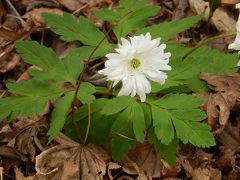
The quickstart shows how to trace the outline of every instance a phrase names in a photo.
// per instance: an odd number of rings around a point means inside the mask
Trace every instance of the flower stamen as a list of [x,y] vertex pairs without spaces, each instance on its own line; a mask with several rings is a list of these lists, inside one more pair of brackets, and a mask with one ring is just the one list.
[[138,68],[141,64],[141,62],[137,59],[135,58],[130,61],[131,67],[135,68],[134,69]]

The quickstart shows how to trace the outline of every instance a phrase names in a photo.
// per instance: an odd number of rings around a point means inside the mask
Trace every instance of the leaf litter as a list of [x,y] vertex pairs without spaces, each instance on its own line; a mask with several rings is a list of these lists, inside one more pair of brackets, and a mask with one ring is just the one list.
[[[111,179],[131,179],[135,178],[140,179],[150,179],[154,178],[171,179],[185,179],[189,178],[196,179],[224,179],[237,180],[240,176],[240,139],[239,100],[240,94],[239,89],[239,74],[218,75],[213,75],[202,73],[200,77],[207,82],[209,86],[214,92],[211,94],[202,95],[205,99],[205,104],[202,108],[207,112],[208,118],[206,122],[211,125],[219,143],[218,147],[213,147],[216,149],[203,149],[195,148],[189,145],[181,145],[179,149],[178,157],[175,167],[171,167],[152,149],[151,145],[146,143],[138,146],[129,152],[122,162],[117,163],[111,161],[109,152],[100,147],[91,144],[84,146],[69,139],[61,133],[51,144],[47,144],[47,138],[46,134],[48,126],[48,120],[44,119],[44,116],[33,119],[17,119],[9,125],[2,126],[0,133],[0,152],[1,162],[0,166],[3,167],[3,174],[5,179],[24,179],[28,180],[33,179],[103,179],[107,176]],[[19,39],[29,39],[36,35],[36,40],[40,41],[44,44],[50,44],[46,37],[51,37],[52,41],[57,40],[50,32],[42,33],[43,23],[41,16],[41,12],[50,12],[62,14],[62,6],[75,15],[84,15],[98,23],[96,19],[91,14],[101,6],[112,8],[116,3],[110,0],[94,1],[87,1],[83,0],[77,1],[68,0],[34,1],[23,0],[17,1],[12,1],[16,11],[23,12],[25,8],[27,11],[21,14],[21,17],[13,18],[13,9],[6,7],[6,1],[0,1],[0,61],[1,83],[5,84],[10,81],[17,80],[21,75],[27,71],[28,67],[21,64],[19,56],[15,53],[14,48],[13,41]],[[152,18],[150,23],[154,22],[158,22],[162,19],[170,19],[170,14],[175,13],[174,18],[187,16],[193,13],[189,6],[179,1],[165,1],[161,4],[165,7],[166,11],[161,11],[156,19]],[[224,7],[223,11],[219,9],[221,15],[216,15],[216,22],[223,20],[219,23],[211,23],[220,31],[227,31],[235,22],[232,16],[227,15],[232,13],[229,9]],[[199,41],[199,37],[190,37],[186,34],[180,34],[181,39]],[[102,83],[99,79],[91,74],[85,78]],[[223,1],[222,3],[234,5],[235,1]],[[226,18],[227,26],[222,23]],[[151,3],[159,4],[158,0]],[[71,45],[67,44],[65,50]],[[21,21],[24,20],[25,26]],[[177,8],[174,6],[178,4]]]

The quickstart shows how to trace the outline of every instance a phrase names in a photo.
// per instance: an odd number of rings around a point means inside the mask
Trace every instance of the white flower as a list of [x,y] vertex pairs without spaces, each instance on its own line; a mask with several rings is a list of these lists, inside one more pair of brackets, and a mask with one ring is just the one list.
[[[238,20],[236,24],[237,34],[234,42],[228,46],[229,49],[233,49],[238,51],[239,55],[240,53],[240,16],[239,14]],[[238,3],[237,5],[236,3],[236,8],[240,9],[240,3]],[[240,66],[240,61],[238,61],[237,66]]]
[[155,39],[151,40],[151,36],[149,32],[145,35],[130,37],[130,41],[121,37],[121,43],[116,50],[116,53],[112,53],[105,55],[108,59],[105,63],[105,69],[99,71],[100,74],[106,75],[108,80],[114,81],[113,86],[115,86],[118,82],[122,81],[122,87],[118,95],[120,96],[125,95],[130,95],[133,97],[137,94],[142,102],[144,102],[146,98],[146,93],[151,93],[151,87],[150,83],[147,79],[163,84],[168,75],[163,71],[167,70],[171,70],[171,67],[168,65],[171,54],[169,52],[164,54],[164,49],[166,48],[166,44],[160,44],[160,38]]

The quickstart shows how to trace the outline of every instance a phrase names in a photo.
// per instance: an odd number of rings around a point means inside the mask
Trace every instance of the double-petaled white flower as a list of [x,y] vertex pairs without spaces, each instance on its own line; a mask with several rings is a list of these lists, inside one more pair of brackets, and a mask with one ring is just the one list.
[[142,102],[144,102],[146,98],[146,94],[151,92],[151,87],[150,83],[148,79],[163,84],[168,75],[163,71],[167,70],[171,70],[171,67],[168,65],[171,54],[169,52],[164,54],[164,49],[166,48],[166,44],[160,44],[160,38],[154,39],[152,41],[150,33],[145,34],[147,35],[133,36],[135,37],[129,37],[130,41],[121,37],[121,43],[116,50],[116,53],[111,53],[106,55],[107,59],[108,59],[105,63],[105,68],[99,71],[100,74],[106,75],[108,80],[113,81],[113,86],[122,81],[122,87],[119,93],[119,96],[126,95],[131,95],[132,97],[137,94]]
[[[237,34],[235,39],[233,43],[229,45],[229,47],[227,48],[237,50],[240,55],[240,16],[239,14],[238,20],[236,24]],[[236,8],[240,9],[240,3],[238,3],[237,5],[236,3]],[[240,60],[237,65],[238,66],[240,66]]]

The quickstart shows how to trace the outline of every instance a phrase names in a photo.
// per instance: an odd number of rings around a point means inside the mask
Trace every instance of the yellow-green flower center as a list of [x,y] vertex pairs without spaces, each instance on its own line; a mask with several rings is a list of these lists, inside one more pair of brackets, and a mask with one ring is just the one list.
[[139,67],[141,64],[141,63],[137,58],[136,60],[135,58],[130,61],[131,66],[135,69]]

